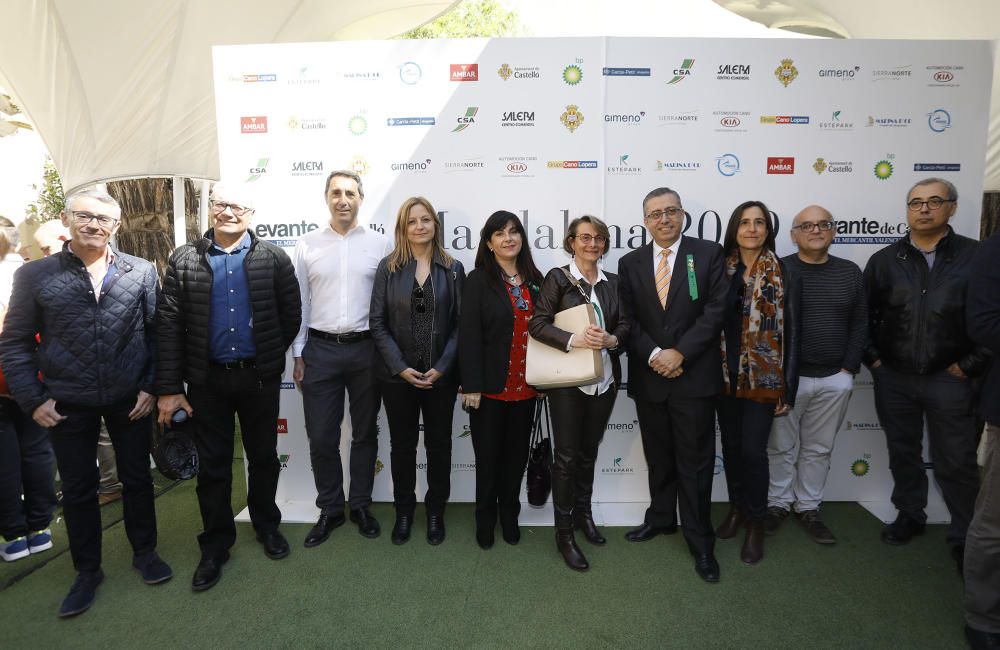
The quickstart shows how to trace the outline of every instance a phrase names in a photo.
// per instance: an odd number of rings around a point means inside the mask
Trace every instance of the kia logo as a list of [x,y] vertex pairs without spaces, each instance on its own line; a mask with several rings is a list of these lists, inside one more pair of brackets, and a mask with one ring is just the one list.
[[511,162],[506,167],[509,172],[515,173],[519,173],[523,172],[527,170],[527,165],[522,162]]
[[951,81],[955,77],[952,73],[948,71],[940,71],[934,74],[934,80],[942,83]]
[[720,120],[721,125],[727,127],[736,127],[740,125],[742,121],[737,117],[725,117]]

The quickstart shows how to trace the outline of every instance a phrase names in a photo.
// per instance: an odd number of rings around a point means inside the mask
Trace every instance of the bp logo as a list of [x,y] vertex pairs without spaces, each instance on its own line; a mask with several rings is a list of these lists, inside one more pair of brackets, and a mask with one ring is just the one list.
[[878,162],[874,167],[874,174],[877,179],[881,180],[885,180],[891,177],[894,170],[893,165],[889,160],[883,159]]
[[856,477],[862,477],[868,474],[870,470],[870,464],[868,460],[864,458],[859,458],[852,463],[851,468],[851,473]]
[[789,84],[797,78],[798,74],[798,70],[794,65],[792,59],[782,59],[780,65],[775,69],[774,73],[777,80],[783,84],[783,86],[787,88]]
[[584,122],[584,115],[579,110],[578,105],[567,105],[566,110],[560,117],[561,123],[572,133]]
[[563,79],[566,84],[573,86],[577,85],[582,81],[583,73],[581,67],[574,64],[566,67],[563,72]]
[[377,475],[384,469],[384,465],[382,461],[380,459],[376,459],[375,468],[375,475]]
[[366,118],[361,115],[354,115],[349,119],[348,124],[349,131],[354,135],[362,135],[367,131],[368,125]]

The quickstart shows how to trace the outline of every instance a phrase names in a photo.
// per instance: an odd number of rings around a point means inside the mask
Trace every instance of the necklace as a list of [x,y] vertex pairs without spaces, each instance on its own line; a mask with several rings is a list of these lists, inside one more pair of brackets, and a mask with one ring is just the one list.
[[508,283],[514,283],[519,274],[516,271],[514,274],[510,275],[508,274],[504,271],[502,271],[503,274]]

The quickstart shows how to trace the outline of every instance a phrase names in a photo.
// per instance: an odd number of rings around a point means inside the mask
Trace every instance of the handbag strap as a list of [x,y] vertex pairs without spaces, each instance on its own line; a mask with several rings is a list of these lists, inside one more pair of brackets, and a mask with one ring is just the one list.
[[592,302],[591,299],[582,288],[578,279],[574,277],[570,271],[566,268],[561,268],[561,269],[573,286],[577,288],[587,303],[588,302]]

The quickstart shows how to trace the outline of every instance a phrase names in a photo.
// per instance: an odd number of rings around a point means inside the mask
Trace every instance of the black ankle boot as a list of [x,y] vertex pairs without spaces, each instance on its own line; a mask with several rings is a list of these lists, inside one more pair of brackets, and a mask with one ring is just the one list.
[[722,524],[716,530],[716,535],[721,539],[729,539],[735,537],[745,522],[745,518],[740,507],[734,503],[730,503],[730,509]]
[[596,545],[602,545],[606,544],[606,538],[601,534],[594,521],[590,511],[575,510],[573,516],[574,528],[581,531],[589,542]]
[[556,530],[556,545],[566,564],[569,568],[579,571],[588,571],[589,565],[585,557],[575,542],[574,535],[572,528],[560,528]]

